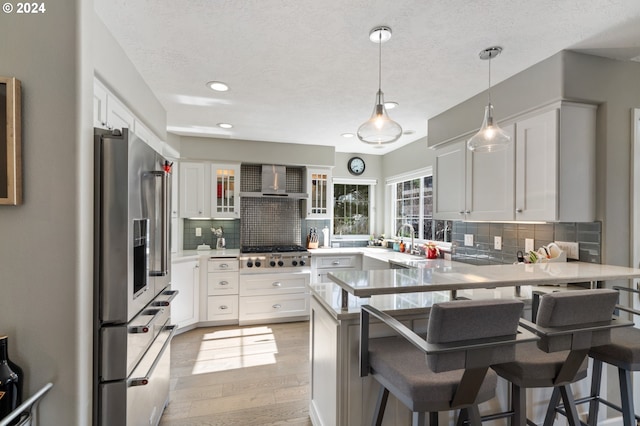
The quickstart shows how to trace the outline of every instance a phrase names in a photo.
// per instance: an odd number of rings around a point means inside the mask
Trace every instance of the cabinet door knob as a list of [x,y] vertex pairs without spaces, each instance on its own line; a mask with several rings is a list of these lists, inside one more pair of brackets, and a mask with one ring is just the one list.
[[225,269],[229,268],[229,265],[227,264],[220,264],[219,267],[221,269]]
[[274,304],[272,307],[275,309],[279,309],[281,308],[281,304]]
[[333,261],[332,264],[335,265],[340,265],[340,261],[336,260],[337,261]]
[[463,215],[466,213],[463,211],[459,211],[459,215]]
[[272,286],[277,287],[281,287],[282,285],[282,283],[280,282],[274,282],[273,281]]
[[466,210],[465,213],[465,214],[469,214],[472,212],[470,210]]
[[224,305],[222,305],[218,308],[221,310],[224,310],[228,309],[228,306]]
[[224,280],[222,281],[221,282],[220,280],[219,285],[224,286],[228,285],[229,283],[228,281]]
[[517,208],[516,211],[516,213],[522,213],[523,211],[523,209],[521,208]]

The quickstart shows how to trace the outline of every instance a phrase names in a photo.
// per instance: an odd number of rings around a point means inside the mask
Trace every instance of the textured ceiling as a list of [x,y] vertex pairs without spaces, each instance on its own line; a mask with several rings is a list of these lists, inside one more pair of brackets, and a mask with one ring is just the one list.
[[[96,12],[108,27],[167,111],[168,132],[186,135],[337,146],[335,151],[382,154],[427,135],[426,120],[486,89],[488,72],[487,62],[478,60],[478,53],[488,46],[501,45],[504,53],[492,62],[492,83],[499,82],[566,48],[622,60],[640,59],[640,0],[209,0],[94,0]],[[353,138],[344,139],[340,134],[355,131],[371,115],[378,83],[378,46],[367,39],[370,29],[383,24],[392,27],[394,37],[382,46],[382,88],[386,100],[400,103],[388,113],[408,132],[397,143],[376,149]],[[225,81],[231,88],[227,93],[213,92],[204,85],[211,80]],[[215,126],[223,121],[235,125],[228,131]],[[478,125],[484,112],[478,111]]]

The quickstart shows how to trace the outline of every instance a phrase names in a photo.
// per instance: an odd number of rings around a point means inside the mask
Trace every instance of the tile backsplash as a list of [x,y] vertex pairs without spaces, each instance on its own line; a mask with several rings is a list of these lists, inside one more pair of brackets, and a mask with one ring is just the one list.
[[[196,220],[184,219],[183,242],[183,250],[195,250],[199,244],[208,244],[212,249],[216,249],[217,238],[211,229],[212,228],[218,229],[222,227],[223,231],[222,237],[225,238],[226,248],[232,249],[236,249],[240,248],[240,220],[236,219],[232,220]],[[196,227],[201,229],[201,236],[196,236]]]
[[[525,239],[534,239],[534,250],[555,241],[579,242],[579,260],[584,262],[601,263],[601,222],[575,223],[577,222],[536,224],[454,222],[452,236],[452,256],[453,260],[479,265],[492,264],[509,264],[515,262],[517,258],[517,251],[525,251]],[[502,250],[494,250],[494,236],[502,237]],[[473,234],[473,246],[465,246],[464,240],[465,234]]]

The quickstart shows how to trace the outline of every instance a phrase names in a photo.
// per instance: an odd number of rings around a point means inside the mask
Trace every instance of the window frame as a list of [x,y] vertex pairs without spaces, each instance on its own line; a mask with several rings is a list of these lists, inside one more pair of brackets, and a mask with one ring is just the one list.
[[[385,195],[389,201],[385,212],[387,216],[387,222],[385,227],[387,234],[391,237],[396,236],[396,224],[397,220],[400,216],[397,215],[397,207],[399,200],[397,190],[398,184],[408,181],[415,180],[420,180],[419,197],[419,222],[420,226],[415,230],[416,234],[415,240],[420,243],[428,241],[439,241],[431,236],[427,236],[423,235],[425,218],[424,205],[424,177],[431,177],[433,182],[433,167],[430,166],[425,168],[419,169],[413,171],[390,177],[385,180],[386,189]],[[432,215],[431,220],[432,224],[431,229],[436,230],[436,220]],[[434,186],[432,186],[432,198],[434,195]]]
[[[375,227],[375,204],[376,200],[375,198],[377,179],[355,179],[334,177],[332,180],[332,197],[331,201],[332,205],[331,224],[332,240],[343,240],[360,241],[369,240]],[[368,234],[352,234],[346,235],[334,233],[335,217],[335,198],[336,196],[335,185],[351,185],[368,186],[369,190],[369,204],[368,208],[369,212],[369,225]]]

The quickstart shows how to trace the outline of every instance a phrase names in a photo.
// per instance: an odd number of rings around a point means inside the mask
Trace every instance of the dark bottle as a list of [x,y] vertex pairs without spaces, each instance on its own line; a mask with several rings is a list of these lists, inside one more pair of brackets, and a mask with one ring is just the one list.
[[8,340],[7,336],[0,336],[0,420],[10,414],[21,402],[22,380],[22,370],[9,360],[8,355]]

